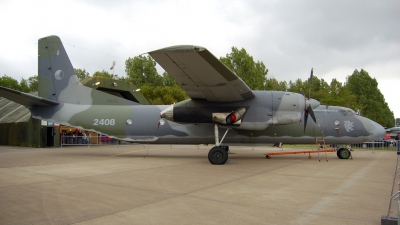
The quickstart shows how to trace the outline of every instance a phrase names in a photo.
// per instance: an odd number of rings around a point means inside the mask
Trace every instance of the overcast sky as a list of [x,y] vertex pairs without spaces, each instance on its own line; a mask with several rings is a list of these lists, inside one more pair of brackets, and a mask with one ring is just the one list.
[[94,0],[68,1],[46,0],[25,1],[21,0],[0,0],[0,21],[1,26],[0,45],[0,76],[5,74],[18,80],[32,76],[37,74],[37,39],[50,35],[58,35],[62,40],[74,67],[85,69],[90,73],[103,70],[109,71],[112,61],[116,61],[115,74],[126,76],[124,63],[127,58],[168,46],[187,44],[204,46],[218,58],[231,52],[231,47],[244,48],[257,61],[262,61],[269,70],[268,76],[273,77],[280,81],[285,81],[308,78],[312,66],[317,77],[324,78],[329,84],[334,77],[342,82],[356,70],[365,70],[378,81],[379,87],[396,118],[400,115],[400,0],[341,0],[329,1],[275,0],[218,1],[208,0],[195,1],[183,0],[151,0],[145,1],[123,0],[118,1]]

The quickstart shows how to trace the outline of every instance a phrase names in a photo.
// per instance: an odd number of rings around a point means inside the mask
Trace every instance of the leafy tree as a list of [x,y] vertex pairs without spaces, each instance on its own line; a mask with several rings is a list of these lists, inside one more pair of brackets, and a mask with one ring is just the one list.
[[289,81],[289,86],[288,90],[290,91],[304,94],[306,98],[310,97],[317,100],[322,104],[329,105],[341,106],[351,108],[355,110],[360,108],[362,106],[357,102],[356,95],[347,89],[342,83],[335,79],[333,79],[329,85],[324,79],[320,79],[316,76],[312,76],[312,83],[309,79],[303,81],[300,79],[293,81]]
[[317,76],[313,76],[311,81],[310,83],[310,78],[306,80],[303,81],[299,78],[294,81],[289,81],[288,87],[288,91],[299,93],[301,93],[305,95],[305,97],[310,97],[318,100],[325,91],[328,91],[329,85],[324,79],[320,80]]
[[29,88],[31,92],[35,92],[38,91],[38,76],[36,75],[33,76],[28,78],[28,82]]
[[396,118],[395,122],[396,120],[396,126],[400,126],[400,118]]
[[20,86],[18,82],[18,81],[13,78],[6,75],[3,75],[0,79],[0,86],[1,86],[16,90],[20,90]]
[[275,78],[269,78],[267,79],[266,88],[268,90],[283,91],[287,91],[288,87],[288,83],[285,81],[278,82]]
[[153,86],[146,84],[142,86],[141,87],[141,92],[144,96],[150,103],[154,105],[158,105],[171,104],[179,102],[188,98],[187,94],[178,86]]
[[37,91],[38,87],[38,77],[36,76],[31,77],[27,79],[21,78],[20,82],[19,82],[15,79],[9,76],[5,75],[4,74],[1,78],[0,76],[0,86],[6,87],[12,89],[24,92],[28,92]]
[[355,110],[359,109],[361,107],[359,103],[357,101],[356,96],[347,89],[346,89],[344,85],[336,79],[333,79],[328,87],[325,88],[320,90],[321,91],[316,93],[319,95],[319,101],[323,104],[329,105],[340,106],[351,108]]
[[89,74],[85,69],[74,68],[75,72],[75,73],[78,77],[79,81],[81,81],[91,76]]
[[164,72],[162,76],[163,80],[162,82],[163,86],[178,86],[177,82],[166,72]]
[[152,86],[161,86],[163,83],[163,77],[158,74],[156,68],[156,64],[155,60],[148,55],[146,56],[140,55],[133,58],[128,58],[125,62],[126,69],[125,70],[128,76],[128,80],[134,84],[135,86],[140,87],[146,84]]
[[100,71],[102,72],[98,71],[97,70],[94,74],[93,72],[93,76],[96,76],[109,78],[113,78],[117,79],[118,77],[118,75],[115,75],[111,74],[108,72],[104,70]]
[[307,82],[304,82],[299,78],[294,81],[294,82],[290,80],[288,84],[288,91],[292,92],[301,93],[303,92],[304,94],[305,87],[306,89],[305,84]]
[[21,78],[19,85],[20,89],[19,90],[23,92],[30,92],[31,90],[29,87],[28,81],[23,78]]
[[264,63],[259,61],[255,62],[252,56],[249,55],[243,47],[240,51],[236,47],[232,47],[232,52],[226,55],[226,57],[221,57],[220,60],[229,68],[234,72],[253,90],[266,90],[267,81],[266,77],[268,70],[264,64]]
[[307,93],[307,97],[310,97],[318,100],[321,101],[322,104],[332,105],[332,103],[330,102],[324,102],[323,100],[323,96],[330,93],[330,84],[327,83],[324,79],[320,79],[316,76],[313,76],[311,84],[310,82],[307,82],[306,85],[306,89],[304,90],[309,90],[310,84],[311,86],[311,91]]
[[140,88],[141,92],[146,99],[152,104],[160,105],[163,104],[170,104],[178,102],[188,98],[187,94],[179,87],[174,79],[166,72],[163,73],[162,76],[157,73],[156,66],[156,62],[149,56],[144,56],[140,55],[133,58],[129,58],[125,62],[126,68],[125,70],[128,76],[125,80],[132,82],[136,86]]
[[389,108],[382,94],[378,88],[378,83],[375,78],[370,77],[367,71],[361,69],[361,71],[355,70],[352,75],[347,77],[346,88],[352,93],[356,96],[356,101],[361,105],[360,110],[363,116],[367,117],[377,122],[385,127],[390,127],[394,126],[394,117],[393,113]]

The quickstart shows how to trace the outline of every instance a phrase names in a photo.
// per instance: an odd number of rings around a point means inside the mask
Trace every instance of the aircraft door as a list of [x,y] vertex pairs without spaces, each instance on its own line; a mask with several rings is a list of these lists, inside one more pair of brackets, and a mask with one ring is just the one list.
[[55,132],[54,127],[47,127],[47,147],[53,147],[54,145],[54,134]]

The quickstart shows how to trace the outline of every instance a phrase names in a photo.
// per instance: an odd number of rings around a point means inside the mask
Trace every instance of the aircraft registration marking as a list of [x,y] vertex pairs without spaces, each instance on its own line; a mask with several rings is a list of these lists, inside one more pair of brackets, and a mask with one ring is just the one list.
[[114,126],[115,124],[115,119],[94,119],[94,121],[93,125],[97,126],[99,125],[110,126]]

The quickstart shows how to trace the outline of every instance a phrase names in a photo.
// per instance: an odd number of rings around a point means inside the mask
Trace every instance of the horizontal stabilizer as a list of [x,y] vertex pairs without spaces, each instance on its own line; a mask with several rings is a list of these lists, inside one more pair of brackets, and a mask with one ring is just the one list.
[[60,103],[50,100],[46,99],[36,96],[22,92],[17,91],[4,87],[0,86],[0,97],[3,97],[22,105],[29,107],[32,106],[52,106],[57,105]]

